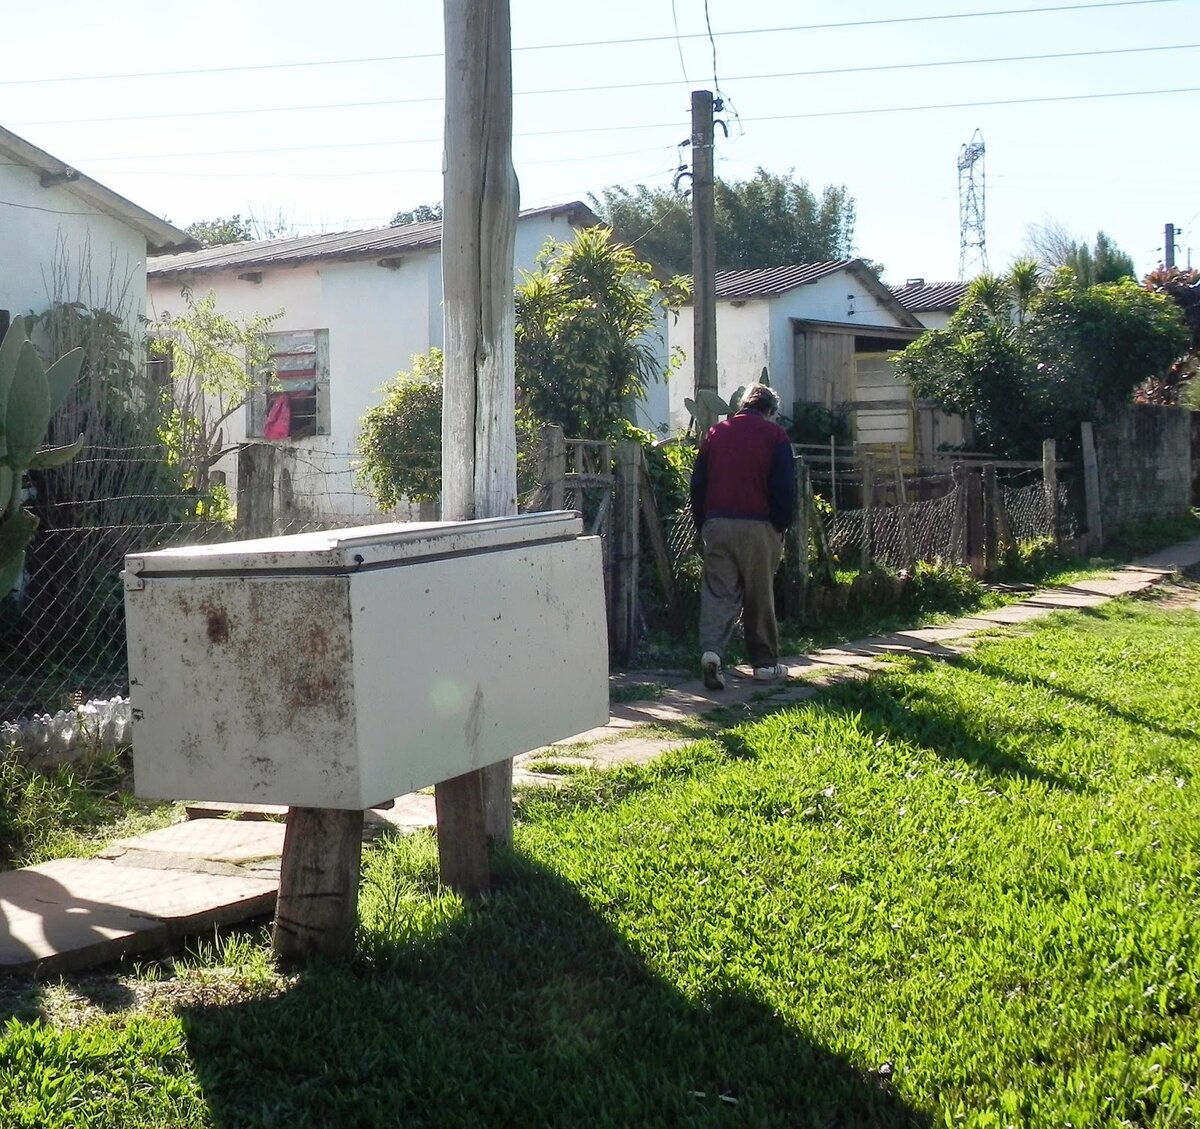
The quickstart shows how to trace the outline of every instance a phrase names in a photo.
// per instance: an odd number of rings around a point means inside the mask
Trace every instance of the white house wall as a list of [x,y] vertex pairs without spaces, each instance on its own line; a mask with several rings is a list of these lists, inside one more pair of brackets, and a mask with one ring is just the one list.
[[[0,164],[0,307],[14,315],[47,310],[55,300],[80,301],[90,307],[103,307],[124,315],[132,333],[144,308],[146,290],[145,237],[126,223],[99,212],[61,186],[41,187],[38,173],[20,164]],[[55,283],[56,271],[67,279],[65,290]],[[124,309],[119,309],[121,295],[125,296]]]
[[[720,301],[717,305],[717,392],[726,400],[737,388],[759,379],[763,368],[770,367],[770,303],[764,299],[734,303]],[[693,307],[688,306],[680,309],[678,321],[672,328],[672,339],[683,351],[684,359],[670,380],[670,425],[673,430],[684,430],[691,421],[683,400],[694,397],[693,337],[694,333]],[[772,371],[772,385],[777,383]]]
[[[270,329],[276,332],[328,329],[330,433],[282,445],[296,449],[296,497],[311,496],[319,515],[349,517],[377,512],[368,495],[354,487],[352,466],[361,417],[383,398],[379,390],[399,372],[409,369],[412,356],[443,345],[441,255],[436,249],[401,254],[396,269],[381,267],[373,260],[263,269],[262,282],[242,281],[236,276],[246,268],[201,273],[188,281],[198,296],[213,290],[219,311],[239,317],[285,311]],[[548,236],[568,242],[575,234],[566,217],[546,215],[518,223],[515,253],[516,269],[532,270]],[[181,312],[180,280],[149,278],[151,310]],[[230,422],[228,441],[235,444],[246,439],[246,412],[240,410]],[[216,467],[225,472],[231,491],[236,491],[236,459],[230,455]],[[666,343],[655,342],[665,364]],[[651,426],[649,417],[640,419],[641,426]]]

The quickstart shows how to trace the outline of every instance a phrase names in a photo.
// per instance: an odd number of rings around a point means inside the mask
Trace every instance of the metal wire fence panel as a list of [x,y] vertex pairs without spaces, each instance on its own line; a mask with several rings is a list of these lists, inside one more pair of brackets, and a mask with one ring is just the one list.
[[12,598],[4,601],[0,624],[5,644],[0,661],[0,721],[69,707],[73,704],[128,693],[125,641],[124,593],[120,575],[126,554],[178,545],[197,545],[232,539],[234,530],[227,524],[203,521],[103,527],[83,526],[41,529],[28,552],[22,584]]
[[[1013,539],[1018,544],[1029,543],[1056,536],[1056,528],[1048,504],[1044,485],[1040,479],[1023,485],[1005,485],[1000,487],[1000,494]],[[1077,536],[1079,528],[1078,507],[1074,498],[1074,491],[1070,482],[1058,482],[1057,531],[1059,536],[1068,540]]]
[[830,550],[835,559],[844,566],[855,566],[865,558],[898,570],[911,567],[918,560],[957,563],[962,561],[964,554],[962,523],[955,520],[960,504],[960,488],[951,482],[949,491],[940,497],[926,501],[874,506],[870,509],[842,509],[825,520]]

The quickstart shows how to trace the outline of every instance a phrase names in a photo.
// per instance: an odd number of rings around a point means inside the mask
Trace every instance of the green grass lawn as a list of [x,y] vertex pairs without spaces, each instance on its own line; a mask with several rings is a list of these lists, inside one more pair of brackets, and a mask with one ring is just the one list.
[[426,836],[378,841],[365,858],[359,962],[282,978],[267,963],[263,935],[245,935],[178,963],[0,994],[0,1126],[61,1126],[758,1126],[1193,1127],[1200,1123],[1200,702],[1200,615],[1122,600],[1101,610],[1055,617],[1025,635],[981,641],[971,656],[948,662],[904,660],[758,721],[724,731],[646,767],[576,776],[561,789],[523,796],[515,852],[500,860],[498,890],[472,909],[437,889],[434,846]]

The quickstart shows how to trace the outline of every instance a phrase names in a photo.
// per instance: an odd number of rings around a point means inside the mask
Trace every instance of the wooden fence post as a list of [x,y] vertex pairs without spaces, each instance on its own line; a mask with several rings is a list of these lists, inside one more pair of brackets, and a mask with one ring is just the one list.
[[549,424],[541,427],[538,467],[539,482],[546,488],[548,495],[548,510],[562,510],[565,504],[565,478],[567,465],[565,435],[561,426]]
[[872,513],[874,501],[874,470],[873,461],[870,455],[864,455],[861,460],[862,480],[861,494],[863,522],[863,532],[860,571],[869,572],[872,566]]
[[996,503],[998,494],[996,470],[994,463],[986,463],[983,468],[983,473],[981,505],[983,512],[983,555],[985,572],[989,573],[996,568],[999,558],[998,516]]
[[982,475],[974,470],[969,470],[965,478],[966,518],[966,549],[967,563],[973,575],[982,576],[986,571],[986,561],[984,543],[985,534],[984,525]]
[[897,498],[897,503],[900,509],[900,522],[906,565],[910,571],[915,567],[916,553],[910,514],[907,508],[907,497],[906,486],[901,464],[899,444],[893,444],[893,452]]
[[955,487],[955,508],[952,520],[950,541],[951,551],[955,558],[955,563],[965,563],[967,558],[965,540],[967,501],[967,492],[965,478],[965,469],[961,463],[953,463],[951,472]]
[[639,444],[630,440],[622,440],[616,444],[615,490],[612,531],[613,553],[613,575],[611,613],[611,628],[614,652],[627,662],[631,661],[636,651],[637,641],[636,620],[638,585],[639,543],[639,509],[638,498],[642,452]]
[[793,527],[793,538],[797,560],[795,593],[790,593],[795,616],[802,616],[807,605],[809,576],[810,508],[812,504],[809,468],[802,456],[795,463],[797,503],[796,520]]
[[1095,446],[1092,421],[1081,423],[1081,448],[1084,478],[1086,518],[1088,531],[1087,536],[1087,544],[1089,548],[1099,548],[1103,542],[1102,516],[1097,456]]
[[237,522],[239,534],[244,538],[251,539],[270,537],[274,532],[274,513],[276,448],[270,443],[247,443],[239,446],[237,454]]
[[1043,443],[1043,480],[1046,514],[1050,534],[1056,546],[1059,542],[1058,499],[1056,468],[1056,440],[1047,438]]

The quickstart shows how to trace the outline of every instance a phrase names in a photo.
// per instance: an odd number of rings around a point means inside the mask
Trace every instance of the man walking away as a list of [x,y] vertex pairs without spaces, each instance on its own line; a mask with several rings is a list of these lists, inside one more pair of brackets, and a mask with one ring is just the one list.
[[782,557],[784,536],[793,519],[795,504],[795,476],[789,436],[775,420],[778,413],[778,396],[769,386],[756,383],[746,388],[738,413],[714,425],[703,439],[691,477],[690,492],[692,514],[703,545],[700,621],[701,663],[705,687],[718,691],[726,686],[720,661],[741,613],[746,646],[756,681],[771,681],[787,676],[787,668],[778,662],[778,630],[774,602],[773,579]]

